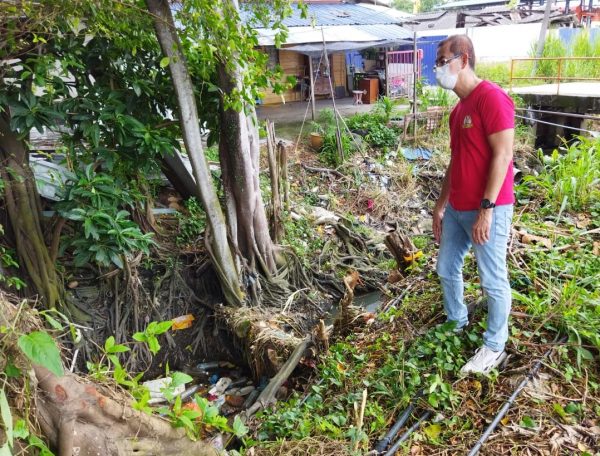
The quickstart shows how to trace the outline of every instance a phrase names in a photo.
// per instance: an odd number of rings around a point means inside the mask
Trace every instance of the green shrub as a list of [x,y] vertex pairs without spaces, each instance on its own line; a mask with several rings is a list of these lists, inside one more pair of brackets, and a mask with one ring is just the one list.
[[558,150],[554,150],[550,156],[540,156],[545,164],[545,171],[540,176],[527,178],[529,182],[539,185],[546,193],[547,209],[557,211],[567,208],[575,211],[592,209],[593,203],[600,201],[600,139],[592,139],[580,136],[577,141],[568,146],[562,147]]
[[[565,46],[558,36],[550,35],[545,42],[542,57],[600,57],[600,36],[592,41],[587,30],[583,30],[577,34],[569,47]],[[540,61],[536,63],[532,61],[517,61],[513,62],[513,77],[531,77],[532,75],[546,77],[558,77],[558,60]],[[561,77],[600,77],[600,60],[581,59],[583,60],[566,60],[561,63]],[[481,63],[477,65],[476,71],[479,77],[496,83],[502,86],[510,85],[511,62],[498,62],[496,63]],[[512,84],[516,86],[536,83],[535,79],[513,79]],[[537,41],[532,43],[529,55],[535,58],[537,47]],[[537,80],[538,84],[545,81]],[[549,79],[548,82],[556,82]]]
[[383,96],[378,99],[372,111],[372,115],[382,119],[384,123],[388,123],[392,115],[394,104],[392,100],[388,96]]
[[338,149],[336,131],[335,129],[331,129],[326,132],[323,138],[323,145],[319,153],[319,159],[328,165],[336,167],[342,164],[342,162],[351,156],[356,149],[353,139],[350,135],[345,132],[341,133],[341,139],[343,154],[343,160],[340,156]]
[[[545,41],[542,57],[563,57],[567,55],[566,49],[560,38],[549,34]],[[536,75],[539,76],[548,76],[550,77],[558,75],[558,60],[542,60],[537,62]],[[533,42],[531,53],[532,57],[536,55],[537,44]]]
[[379,148],[389,148],[396,147],[398,143],[399,132],[397,128],[389,127],[384,124],[374,124],[370,130],[369,134],[366,136],[366,140],[373,146]]
[[352,116],[345,121],[348,127],[351,131],[362,130],[366,132],[365,140],[372,146],[378,148],[387,148],[396,147],[399,135],[399,129],[395,127],[388,127],[389,119],[392,115],[393,103],[385,101],[385,97],[380,100],[379,108],[376,107],[371,113],[359,113]]
[[130,213],[122,207],[134,208],[135,199],[124,183],[116,181],[112,175],[94,171],[94,164],[89,164],[86,168],[75,172],[76,177],[64,190],[64,199],[55,206],[61,216],[74,222],[75,232],[61,247],[62,252],[68,248],[74,248],[74,262],[77,267],[92,261],[107,268],[111,263],[122,269],[123,265],[122,257],[130,258],[140,251],[149,255],[149,247],[154,244],[151,233],[143,234],[136,223],[130,219]]

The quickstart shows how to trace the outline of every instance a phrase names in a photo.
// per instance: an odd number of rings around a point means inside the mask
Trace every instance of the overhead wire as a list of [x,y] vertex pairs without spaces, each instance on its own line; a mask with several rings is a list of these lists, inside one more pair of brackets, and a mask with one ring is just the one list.
[[555,115],[570,117],[577,118],[592,120],[600,121],[600,116],[589,115],[576,113],[564,112],[556,111],[552,111],[537,109],[529,108],[531,107],[525,108],[518,108],[518,107],[514,110],[521,111],[533,112],[537,113]]
[[592,134],[593,135],[600,135],[600,131],[595,131],[573,126],[569,126],[557,123],[547,121],[519,115],[515,113],[515,117],[523,119],[529,121],[536,122],[553,126],[560,127],[566,129],[575,130]]

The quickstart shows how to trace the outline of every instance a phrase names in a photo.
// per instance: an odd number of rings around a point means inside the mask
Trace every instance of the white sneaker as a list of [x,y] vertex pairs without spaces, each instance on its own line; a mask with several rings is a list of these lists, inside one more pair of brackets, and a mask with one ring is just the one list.
[[503,362],[507,355],[505,351],[500,351],[496,352],[485,346],[483,346],[478,349],[473,357],[464,365],[460,371],[461,374],[465,375],[471,373],[477,373],[488,374],[493,369],[500,365]]

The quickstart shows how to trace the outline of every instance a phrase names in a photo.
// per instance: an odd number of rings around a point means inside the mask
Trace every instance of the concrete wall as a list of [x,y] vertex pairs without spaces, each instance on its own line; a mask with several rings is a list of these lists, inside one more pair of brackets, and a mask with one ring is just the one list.
[[537,42],[539,35],[541,24],[517,24],[482,27],[472,27],[456,29],[421,31],[417,32],[417,37],[464,34],[468,35],[473,41],[478,62],[495,62],[510,61],[511,58],[524,57],[528,57],[533,43]]

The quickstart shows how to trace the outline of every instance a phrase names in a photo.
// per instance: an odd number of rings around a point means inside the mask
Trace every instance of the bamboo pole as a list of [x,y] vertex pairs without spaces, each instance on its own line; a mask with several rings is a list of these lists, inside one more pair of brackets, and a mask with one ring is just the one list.
[[414,121],[413,137],[416,142],[417,134],[417,35],[414,31],[413,40],[413,123]]
[[314,90],[314,72],[313,67],[312,56],[308,56],[309,61],[310,83],[311,84],[310,91],[312,118],[313,122],[316,118],[315,95]]

